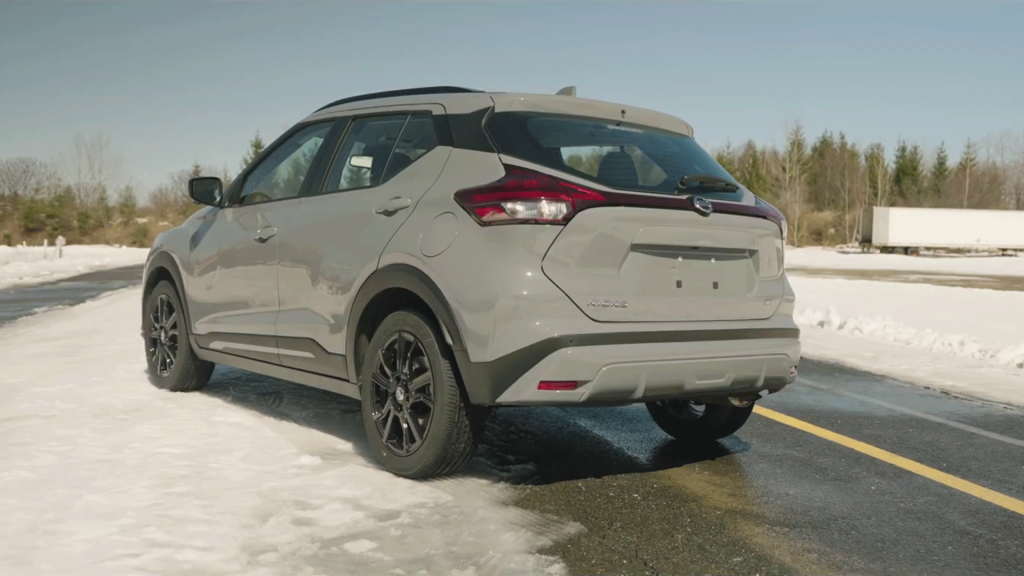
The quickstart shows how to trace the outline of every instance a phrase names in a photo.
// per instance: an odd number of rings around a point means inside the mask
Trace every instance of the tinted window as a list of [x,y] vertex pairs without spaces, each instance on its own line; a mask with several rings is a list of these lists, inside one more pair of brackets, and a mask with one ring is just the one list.
[[300,192],[302,184],[323,141],[331,128],[333,121],[311,125],[300,130],[279,146],[253,169],[246,178],[238,203],[247,204],[297,197]]
[[438,141],[433,122],[433,117],[430,113],[412,114],[402,131],[381,182],[386,182],[392,177],[411,165],[414,161],[434,148],[438,145]]
[[334,191],[375,186],[379,184],[396,143],[408,118],[407,114],[363,118],[353,121],[335,157],[324,187],[324,191]]
[[[649,127],[622,123],[617,124],[601,119],[545,114],[506,112],[493,115],[487,124],[487,129],[501,153],[577,175],[609,187],[655,193],[673,194],[681,178],[687,175],[703,174],[716,176],[737,184],[733,177],[690,137]],[[701,193],[705,196],[722,197],[739,196],[739,192]]]

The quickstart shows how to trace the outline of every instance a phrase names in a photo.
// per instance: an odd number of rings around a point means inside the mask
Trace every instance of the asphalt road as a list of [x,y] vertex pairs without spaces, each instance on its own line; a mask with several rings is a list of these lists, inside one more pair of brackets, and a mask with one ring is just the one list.
[[553,547],[576,574],[850,574],[1024,574],[1024,412],[959,399],[836,366],[804,361],[797,384],[759,403],[766,408],[863,442],[1018,500],[1018,513],[826,439],[757,414],[737,434],[711,446],[691,446],[670,439],[651,423],[643,407],[536,411],[500,410],[491,426],[495,437],[510,427],[521,435],[514,442],[501,444],[505,452],[538,463],[539,473],[533,485],[523,487],[520,506],[580,521],[588,531]]
[[56,281],[17,287],[0,290],[0,325],[35,313],[41,309],[78,304],[106,292],[127,287],[140,282],[144,265],[131,266],[88,273]]
[[[575,574],[1024,574],[1024,411],[961,399],[846,368],[804,360],[796,384],[759,402],[759,410],[737,434],[714,444],[693,445],[671,439],[655,426],[642,406],[597,409],[505,408],[492,412],[483,443],[464,472],[515,484],[519,506],[580,523],[586,530],[547,549],[563,559]],[[220,367],[204,393],[272,417],[290,420],[366,447],[357,403],[326,392]],[[65,281],[77,296],[132,283],[132,272],[122,271]],[[19,306],[31,310],[47,302],[34,301],[23,288]],[[0,310],[7,312],[10,299],[0,292]],[[44,299],[53,289],[34,288]]]

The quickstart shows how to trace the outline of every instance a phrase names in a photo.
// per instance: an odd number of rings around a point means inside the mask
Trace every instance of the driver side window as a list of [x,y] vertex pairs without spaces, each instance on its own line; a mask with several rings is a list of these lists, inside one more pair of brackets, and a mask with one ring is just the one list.
[[308,126],[298,131],[283,143],[253,169],[246,178],[240,195],[235,204],[247,205],[276,200],[298,197],[305,177],[310,169],[319,149],[335,121],[329,121]]

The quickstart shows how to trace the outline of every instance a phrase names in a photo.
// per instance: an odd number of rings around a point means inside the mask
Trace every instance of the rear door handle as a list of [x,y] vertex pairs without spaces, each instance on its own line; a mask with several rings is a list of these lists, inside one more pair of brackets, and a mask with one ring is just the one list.
[[266,242],[277,234],[277,227],[267,227],[269,228],[264,228],[257,231],[254,237],[254,240],[259,243],[264,243]]
[[399,211],[407,208],[411,206],[411,199],[406,197],[393,197],[375,208],[374,213],[379,214],[387,215],[389,216]]

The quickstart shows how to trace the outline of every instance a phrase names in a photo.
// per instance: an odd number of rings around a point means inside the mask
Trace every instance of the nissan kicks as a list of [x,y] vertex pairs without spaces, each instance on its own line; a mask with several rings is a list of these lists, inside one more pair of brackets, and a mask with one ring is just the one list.
[[783,269],[787,222],[781,213],[740,184],[694,141],[692,126],[679,118],[645,109],[576,97],[574,88],[550,95],[485,92],[453,87],[431,87],[362,95],[333,102],[312,113],[271,144],[226,188],[219,178],[197,177],[188,182],[191,199],[205,206],[178,227],[158,235],[144,271],[142,329],[149,372],[156,385],[175,392],[202,389],[217,363],[359,398],[368,440],[384,468],[403,477],[424,478],[453,473],[471,457],[491,406],[610,406],[644,403],[655,424],[674,438],[706,442],[735,433],[749,417],[755,401],[794,382],[800,354],[799,331],[793,320],[794,295]]

